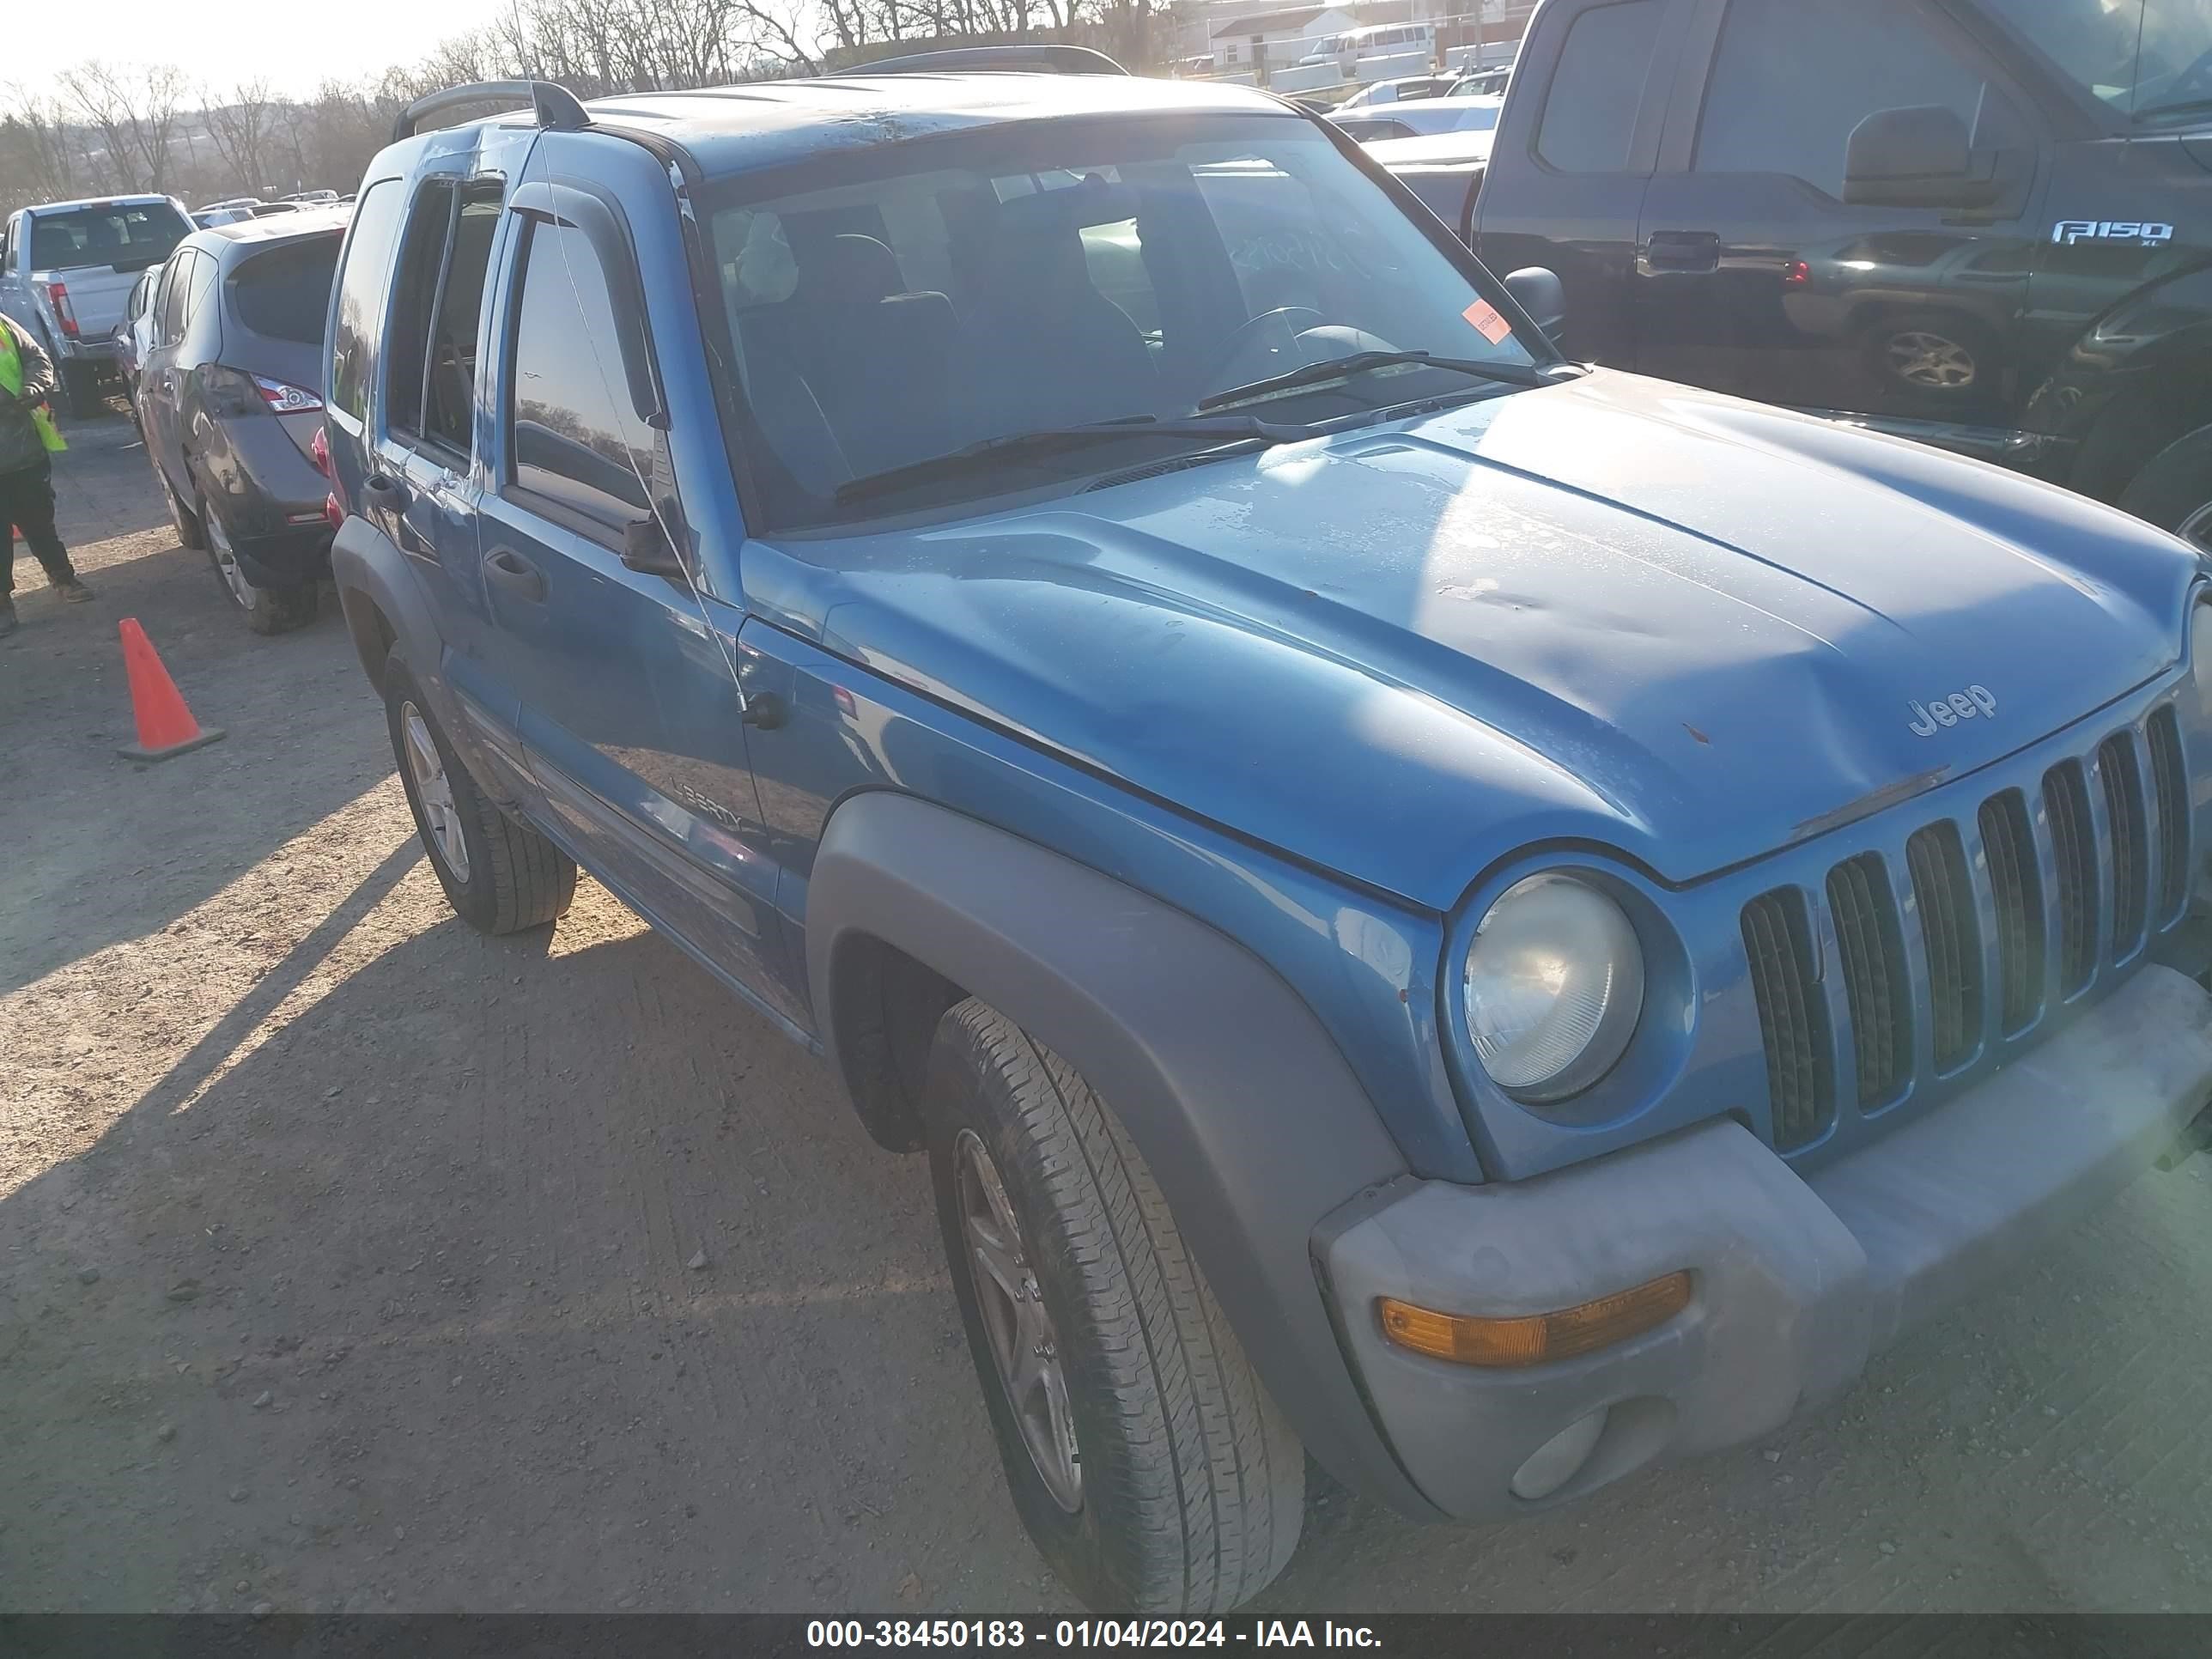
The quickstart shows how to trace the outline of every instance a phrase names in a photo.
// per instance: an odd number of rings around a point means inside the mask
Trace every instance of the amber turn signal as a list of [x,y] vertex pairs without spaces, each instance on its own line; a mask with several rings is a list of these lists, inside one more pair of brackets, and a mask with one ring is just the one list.
[[1523,1367],[1581,1356],[1652,1329],[1683,1310],[1691,1301],[1692,1280],[1688,1272],[1678,1272],[1621,1292],[1559,1311],[1525,1316],[1485,1318],[1440,1313],[1389,1297],[1378,1298],[1378,1310],[1384,1334],[1399,1346],[1434,1358],[1475,1366],[1496,1368]]

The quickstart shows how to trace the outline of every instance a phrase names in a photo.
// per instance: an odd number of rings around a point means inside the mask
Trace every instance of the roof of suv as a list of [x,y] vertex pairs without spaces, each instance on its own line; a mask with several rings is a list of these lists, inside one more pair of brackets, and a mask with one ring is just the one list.
[[988,72],[841,76],[672,93],[616,95],[586,105],[596,123],[656,131],[691,154],[710,174],[780,165],[832,149],[895,143],[937,133],[1011,122],[1119,114],[1285,113],[1281,101],[1249,88],[1104,75]]
[[203,228],[194,233],[194,240],[258,244],[270,244],[343,230],[349,221],[348,212],[319,204],[315,210],[263,218],[247,218]]

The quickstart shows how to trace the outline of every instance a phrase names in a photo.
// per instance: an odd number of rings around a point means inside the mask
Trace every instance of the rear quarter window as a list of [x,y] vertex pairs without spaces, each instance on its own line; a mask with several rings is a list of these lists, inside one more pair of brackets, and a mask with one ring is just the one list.
[[240,325],[250,332],[283,341],[312,343],[323,339],[341,245],[339,233],[275,247],[252,256],[235,269],[228,279],[231,313]]
[[349,417],[357,425],[365,421],[374,343],[381,323],[384,295],[391,277],[404,200],[398,180],[387,179],[372,185],[359,198],[343,248],[331,330],[331,361],[327,377],[329,406]]

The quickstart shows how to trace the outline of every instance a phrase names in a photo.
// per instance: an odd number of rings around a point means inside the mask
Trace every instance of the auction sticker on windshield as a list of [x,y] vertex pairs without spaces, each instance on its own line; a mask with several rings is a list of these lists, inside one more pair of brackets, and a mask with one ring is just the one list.
[[1478,299],[1462,313],[1464,319],[1493,345],[1504,342],[1511,333],[1510,325],[1499,312],[1486,300]]

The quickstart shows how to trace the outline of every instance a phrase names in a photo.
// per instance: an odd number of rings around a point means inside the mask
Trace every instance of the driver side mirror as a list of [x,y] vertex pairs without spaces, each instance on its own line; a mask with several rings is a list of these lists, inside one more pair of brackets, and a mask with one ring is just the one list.
[[1941,105],[1880,109],[1868,115],[1854,128],[1847,139],[1843,198],[1847,204],[1968,208],[1986,206],[1996,200],[2000,187],[1995,179],[1975,175],[1969,131],[1956,112]]
[[1566,319],[1567,306],[1563,283],[1558,275],[1547,267],[1532,266],[1515,270],[1503,277],[1504,287],[1556,349],[1561,344]]
[[624,566],[644,574],[656,574],[680,583],[686,580],[685,567],[670,543],[659,515],[649,514],[642,518],[629,521],[623,527],[623,544],[620,556]]

